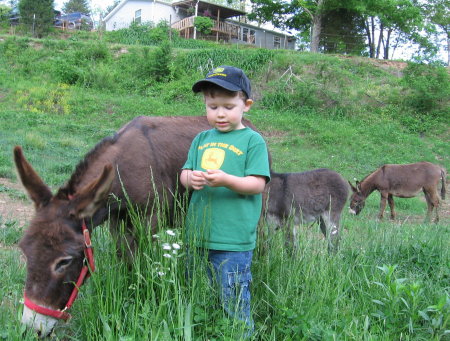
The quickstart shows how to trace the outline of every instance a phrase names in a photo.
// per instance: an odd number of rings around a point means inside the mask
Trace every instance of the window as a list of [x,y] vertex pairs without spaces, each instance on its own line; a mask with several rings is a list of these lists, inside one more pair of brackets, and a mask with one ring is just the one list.
[[254,30],[247,28],[243,28],[242,39],[244,41],[253,44],[255,44],[255,34],[256,34],[255,30]]
[[140,24],[141,22],[141,9],[135,11],[135,16],[134,21],[136,24]]
[[274,48],[278,48],[277,49],[281,47],[281,38],[278,36],[274,36]]

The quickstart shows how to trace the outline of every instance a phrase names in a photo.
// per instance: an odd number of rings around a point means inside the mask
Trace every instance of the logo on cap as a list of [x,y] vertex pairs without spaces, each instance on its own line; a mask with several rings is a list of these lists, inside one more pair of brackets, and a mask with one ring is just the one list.
[[210,78],[219,76],[223,77],[227,77],[227,74],[222,72],[226,69],[222,67],[217,67],[208,74],[206,78]]

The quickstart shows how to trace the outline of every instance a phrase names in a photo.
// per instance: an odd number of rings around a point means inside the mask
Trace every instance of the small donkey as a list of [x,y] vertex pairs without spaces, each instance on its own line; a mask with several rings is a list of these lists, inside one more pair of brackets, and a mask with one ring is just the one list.
[[[326,168],[297,173],[271,173],[271,180],[266,187],[266,193],[268,196],[266,203],[265,219],[270,224],[274,224],[278,227],[285,225],[292,216],[295,225],[318,221],[322,232],[328,241],[328,247],[329,251],[334,251],[338,248],[339,238],[340,220],[341,214],[348,198],[349,188],[347,181],[338,173],[329,169]],[[293,233],[295,238],[295,227]]]

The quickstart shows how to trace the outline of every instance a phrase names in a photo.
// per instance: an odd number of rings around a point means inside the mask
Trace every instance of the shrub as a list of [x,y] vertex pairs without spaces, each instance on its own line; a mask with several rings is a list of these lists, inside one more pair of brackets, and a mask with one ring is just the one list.
[[194,25],[196,29],[200,32],[205,35],[209,35],[211,32],[211,30],[214,25],[214,23],[212,19],[207,17],[198,16],[196,17],[195,18]]
[[430,112],[445,107],[447,107],[450,99],[450,77],[445,67],[439,66],[420,64],[410,63],[404,71],[403,84],[408,88],[409,93],[404,100],[405,104],[412,107],[417,110],[424,112]]
[[166,41],[158,48],[153,52],[150,58],[151,62],[148,69],[149,75],[152,78],[157,82],[169,81],[172,77],[171,67],[172,57],[172,48],[170,42]]

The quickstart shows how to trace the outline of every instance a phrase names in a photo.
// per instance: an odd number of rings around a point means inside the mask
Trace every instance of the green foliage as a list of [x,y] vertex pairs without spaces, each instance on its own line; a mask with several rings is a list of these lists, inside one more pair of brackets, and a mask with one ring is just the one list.
[[149,76],[153,78],[156,82],[169,81],[172,77],[172,47],[170,43],[166,40],[160,47],[156,48],[152,54],[149,58],[151,62],[147,71]]
[[108,42],[112,42],[124,44],[158,45],[165,41],[169,40],[170,37],[175,40],[179,39],[177,31],[170,29],[166,21],[161,21],[155,26],[151,23],[145,23],[141,24],[133,22],[130,27],[108,32],[105,32],[105,37]]
[[40,113],[65,114],[69,112],[70,108],[67,99],[68,85],[60,84],[54,87],[53,86],[45,87],[35,87],[22,91],[18,91],[16,95],[16,101],[19,106],[31,112]]
[[182,70],[191,70],[200,71],[201,74],[205,74],[215,66],[224,65],[232,65],[243,69],[250,77],[254,75],[256,70],[262,69],[274,56],[275,52],[271,50],[261,49],[222,48],[209,48],[211,49],[206,49],[191,51],[188,53],[180,53],[177,59],[177,62]]
[[390,266],[384,265],[377,268],[383,272],[384,277],[381,282],[372,283],[380,288],[379,297],[372,298],[372,302],[376,305],[376,309],[371,315],[378,319],[383,327],[389,329],[398,334],[405,333],[415,333],[415,328],[427,330],[431,337],[440,337],[450,332],[445,328],[448,321],[444,321],[450,312],[450,296],[439,298],[439,303],[425,308],[425,310],[420,310],[425,304],[423,295],[425,290],[424,285],[418,281],[410,281],[406,278],[395,278],[396,265]]
[[153,24],[151,23],[144,24],[140,24],[133,22],[129,27],[112,31],[105,32],[105,37],[106,41],[112,43],[129,44],[135,44],[150,45],[149,33],[152,28]]
[[86,14],[90,13],[89,6],[89,1],[87,0],[67,0],[64,4],[63,9],[62,7],[63,12],[67,14],[67,13],[80,12]]
[[[6,220],[4,221],[2,216],[0,214],[0,243],[3,245],[7,245],[9,246],[14,245],[18,243],[22,235],[22,230],[18,229],[17,222],[13,220]],[[0,193],[4,191],[3,190],[4,186],[0,186]]]
[[199,16],[195,17],[194,25],[197,30],[201,33],[205,35],[209,35],[212,31],[211,29],[213,28],[214,24],[213,20],[210,18],[208,17]]
[[54,15],[53,0],[19,0],[19,10],[21,18],[21,21],[35,37],[43,37],[49,33],[53,24]]
[[448,111],[450,100],[450,76],[445,67],[439,66],[411,63],[409,63],[407,68],[404,71],[403,83],[409,92],[404,99],[405,103],[417,110],[423,113],[427,113],[442,109],[442,115],[448,115],[450,112]]
[[207,41],[199,40],[185,39],[179,36],[179,34],[175,29],[170,29],[167,22],[161,21],[155,27],[153,23],[146,23],[140,24],[133,22],[130,27],[112,31],[105,32],[105,40],[112,43],[128,44],[129,45],[133,44],[148,45],[159,45],[163,42],[169,40],[173,43],[173,47],[193,49],[200,49],[215,46],[215,44]]
[[1,4],[0,5],[0,28],[7,28],[9,25],[9,14],[11,10],[11,8],[5,5]]

